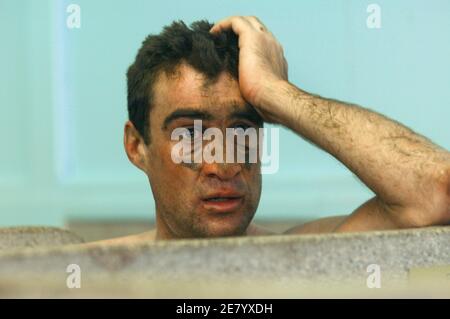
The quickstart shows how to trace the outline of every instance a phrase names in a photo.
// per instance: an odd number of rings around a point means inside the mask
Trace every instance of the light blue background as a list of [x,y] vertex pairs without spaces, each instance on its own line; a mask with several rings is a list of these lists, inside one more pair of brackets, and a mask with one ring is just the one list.
[[[450,144],[450,1],[345,1],[279,1],[258,0],[236,1],[136,1],[81,0],[77,1],[0,0],[0,226],[30,224],[61,225],[69,217],[110,218],[153,217],[153,201],[146,177],[128,162],[122,147],[123,124],[126,119],[126,70],[147,33],[157,33],[174,19],[181,19],[188,23],[198,19],[217,20],[229,15],[256,15],[269,27],[283,45],[289,62],[289,79],[303,89],[325,96],[361,104],[396,119],[448,149]],[[284,129],[281,133],[280,171],[276,174],[264,176],[263,193],[257,218],[315,218],[329,215],[349,213],[373,195],[345,167],[330,156]],[[382,29],[370,29],[366,27],[367,6],[373,2],[381,6]],[[66,28],[66,8],[71,2],[81,6],[81,29]]]

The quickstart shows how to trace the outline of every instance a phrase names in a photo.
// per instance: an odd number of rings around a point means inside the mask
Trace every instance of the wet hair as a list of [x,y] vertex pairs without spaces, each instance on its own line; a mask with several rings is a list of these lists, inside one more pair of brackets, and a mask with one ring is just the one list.
[[214,25],[205,20],[192,22],[189,28],[183,21],[175,21],[171,25],[164,27],[160,34],[147,36],[138,52],[134,62],[127,71],[127,98],[129,119],[147,144],[150,142],[149,125],[149,118],[154,94],[153,89],[158,76],[162,72],[169,74],[174,72],[181,63],[185,63],[204,75],[207,82],[214,82],[223,71],[228,72],[234,79],[238,79],[238,59],[239,53],[237,36],[230,30],[214,35],[208,32]]

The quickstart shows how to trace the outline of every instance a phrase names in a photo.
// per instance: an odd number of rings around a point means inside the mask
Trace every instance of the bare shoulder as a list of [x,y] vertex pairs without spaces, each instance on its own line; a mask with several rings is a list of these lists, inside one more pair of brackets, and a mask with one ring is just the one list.
[[[284,232],[283,234],[302,234],[325,233],[333,232],[348,216],[333,216],[313,221],[293,227]],[[138,234],[127,236],[92,242],[81,245],[86,246],[110,245],[108,246],[127,244],[134,244],[148,242],[154,242],[156,239],[156,229],[150,231]],[[246,236],[263,236],[276,235],[278,234],[262,226],[252,223],[247,227]]]
[[151,242],[155,241],[156,235],[156,230],[150,230],[150,231],[138,234],[115,238],[97,241],[91,242],[84,244],[85,246],[104,245],[112,245],[133,244],[147,242]]
[[327,233],[331,233],[349,216],[343,215],[338,216],[334,216],[323,218],[302,224],[289,229],[283,233],[285,234],[314,234]]
[[259,236],[276,235],[276,233],[271,231],[270,230],[259,225],[257,225],[253,223],[251,223],[248,227],[246,233],[247,236]]

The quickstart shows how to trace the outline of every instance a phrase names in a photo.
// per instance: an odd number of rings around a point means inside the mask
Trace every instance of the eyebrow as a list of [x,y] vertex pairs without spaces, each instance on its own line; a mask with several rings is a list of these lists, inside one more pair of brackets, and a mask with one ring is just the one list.
[[185,108],[183,109],[179,109],[173,112],[165,118],[165,119],[162,126],[163,129],[166,129],[171,122],[177,119],[182,118],[198,119],[205,120],[210,120],[214,117],[211,113],[203,111],[199,111],[195,109]]
[[[171,122],[181,118],[197,119],[204,120],[211,120],[215,117],[212,114],[206,111],[199,111],[198,109],[188,108],[183,108],[175,111],[170,114],[164,119],[162,127],[163,130],[167,129]],[[237,119],[244,119],[249,121],[261,127],[263,123],[263,120],[259,114],[247,103],[244,110],[239,110],[235,111],[230,114],[230,118]]]

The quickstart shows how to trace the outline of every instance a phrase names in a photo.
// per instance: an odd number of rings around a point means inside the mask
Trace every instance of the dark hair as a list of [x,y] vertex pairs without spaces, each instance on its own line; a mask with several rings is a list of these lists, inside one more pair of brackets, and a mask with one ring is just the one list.
[[222,32],[216,36],[208,32],[213,25],[205,20],[193,22],[189,28],[183,21],[175,21],[170,26],[166,26],[160,34],[147,36],[138,52],[135,61],[129,68],[127,74],[128,95],[127,99],[128,105],[128,115],[130,120],[147,143],[149,142],[149,112],[151,107],[153,94],[152,88],[160,72],[173,72],[183,61],[198,71],[205,75],[207,80],[214,81],[222,71],[228,72],[233,78],[238,79],[238,57],[239,53],[237,36],[231,31]]

